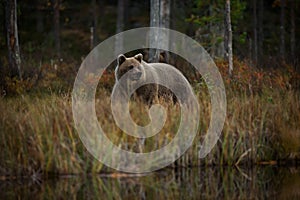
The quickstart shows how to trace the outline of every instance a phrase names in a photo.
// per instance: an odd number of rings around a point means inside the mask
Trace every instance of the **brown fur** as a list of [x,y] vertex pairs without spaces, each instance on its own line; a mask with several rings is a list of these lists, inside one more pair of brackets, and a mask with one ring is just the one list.
[[[139,78],[142,78],[147,75],[149,76],[151,74],[145,74],[145,67],[152,72],[151,75],[155,78],[156,71],[151,69],[151,65],[147,63],[142,60],[143,58],[142,54],[138,54],[133,57],[127,58],[123,55],[118,56],[118,64],[115,70],[115,74],[116,80],[117,82],[127,71],[131,70],[135,71],[132,73],[141,73],[141,77]],[[155,84],[147,84],[137,89],[135,93],[135,96],[140,99],[144,102],[150,105],[160,98],[162,98],[165,100],[169,101],[176,102],[176,98],[171,91],[167,88],[163,86]]]

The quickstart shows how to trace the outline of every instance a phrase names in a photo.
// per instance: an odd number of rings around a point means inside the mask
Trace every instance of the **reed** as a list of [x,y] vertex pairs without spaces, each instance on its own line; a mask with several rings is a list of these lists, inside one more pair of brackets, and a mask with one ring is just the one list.
[[[245,165],[250,166],[262,162],[284,159],[298,158],[300,149],[300,124],[300,103],[299,93],[291,90],[262,90],[262,92],[250,95],[246,92],[235,92],[227,87],[227,115],[222,134],[217,144],[206,158],[199,160],[198,155],[201,138],[208,128],[210,117],[210,99],[204,87],[202,92],[197,92],[199,100],[201,115],[198,133],[192,146],[173,166],[226,165]],[[32,176],[38,172],[45,175],[58,174],[74,174],[107,172],[111,170],[104,166],[90,155],[82,144],[75,129],[72,114],[70,94],[62,95],[23,95],[19,97],[0,98],[0,144],[1,148],[0,155],[0,173],[6,175]],[[129,151],[138,152],[149,152],[159,148],[170,142],[177,132],[180,114],[178,105],[168,108],[168,118],[162,132],[151,138],[147,139],[143,145],[139,139],[126,135],[115,125],[110,109],[110,98],[105,89],[98,92],[104,96],[96,98],[96,109],[99,122],[110,140],[119,146]],[[138,124],[144,125],[150,122],[144,105],[137,102],[132,102],[132,117]]]

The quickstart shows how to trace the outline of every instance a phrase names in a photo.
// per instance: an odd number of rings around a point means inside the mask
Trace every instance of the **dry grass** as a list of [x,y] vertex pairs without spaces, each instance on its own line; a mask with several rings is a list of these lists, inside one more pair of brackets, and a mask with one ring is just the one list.
[[[109,171],[109,169],[103,166],[88,153],[79,139],[75,129],[72,116],[71,101],[69,96],[56,95],[37,97],[26,95],[25,96],[0,99],[0,144],[1,148],[0,159],[0,173],[7,175],[33,175],[41,171],[44,175],[61,174],[96,173]],[[200,106],[202,115],[199,128],[199,133],[192,146],[173,166],[208,165],[252,165],[259,162],[290,158],[296,158],[300,150],[299,136],[300,124],[300,101],[299,94],[293,91],[265,90],[258,94],[234,93],[228,88],[227,93],[228,110],[227,108],[227,116],[222,135],[214,149],[205,159],[199,160],[198,155],[201,138],[207,129],[210,118],[210,102],[206,92],[198,92]],[[141,150],[139,140],[122,133],[114,123],[109,106],[109,96],[99,98],[96,102],[96,108],[100,123],[110,139],[116,144],[127,150],[137,152]],[[142,149],[146,152],[159,148],[168,143],[173,138],[177,131],[180,114],[178,106],[168,109],[168,119],[162,132],[156,136],[146,140]],[[144,105],[133,103],[134,108],[131,114],[134,120],[141,125],[149,122]]]

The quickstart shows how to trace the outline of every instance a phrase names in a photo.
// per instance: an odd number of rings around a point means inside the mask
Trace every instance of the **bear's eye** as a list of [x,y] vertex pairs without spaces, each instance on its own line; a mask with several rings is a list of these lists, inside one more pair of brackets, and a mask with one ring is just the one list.
[[128,69],[130,70],[134,68],[133,66],[129,66]]

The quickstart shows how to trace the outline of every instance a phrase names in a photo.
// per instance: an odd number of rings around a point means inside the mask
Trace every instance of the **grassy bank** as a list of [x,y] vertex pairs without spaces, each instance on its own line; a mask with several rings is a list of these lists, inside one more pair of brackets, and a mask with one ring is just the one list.
[[[210,117],[210,99],[205,87],[197,82],[194,86],[199,99],[201,115],[198,134],[194,141],[193,146],[172,166],[227,165],[242,165],[251,166],[257,164],[274,164],[278,161],[299,159],[300,145],[300,97],[298,91],[285,86],[280,86],[280,76],[285,82],[284,75],[273,75],[272,80],[269,84],[267,75],[260,80],[250,77],[248,81],[246,76],[241,69],[234,79],[230,79],[224,76],[227,96],[227,115],[222,134],[217,144],[206,158],[199,160],[198,155],[201,138],[208,128]],[[62,94],[21,94],[16,97],[0,97],[0,174],[8,176],[13,175],[25,176],[39,174],[49,175],[60,174],[97,173],[111,171],[96,160],[90,155],[82,144],[75,130],[72,114],[70,93]],[[139,141],[122,133],[114,123],[110,109],[110,91],[100,87],[96,100],[96,108],[99,121],[108,137],[116,144],[129,151],[138,151],[140,147]],[[180,114],[178,106],[168,109],[169,117],[162,132],[153,138],[147,139],[143,147],[144,151],[151,151],[164,145],[171,141],[177,131]],[[132,114],[132,118],[141,125],[149,122],[143,105],[138,104]],[[220,65],[220,71],[225,70],[225,66]]]
[[[32,174],[37,172],[61,174],[72,173],[84,173],[91,172],[96,173],[106,171],[100,163],[91,157],[82,144],[77,135],[73,122],[70,97],[64,96],[51,95],[42,97],[23,96],[19,98],[0,99],[0,128],[1,140],[0,163],[1,174]],[[290,91],[283,92],[269,92],[258,95],[228,95],[228,113],[221,138],[211,153],[205,159],[199,160],[198,155],[200,136],[207,128],[209,121],[210,102],[203,100],[199,101],[202,113],[208,113],[201,117],[199,133],[192,146],[184,156],[177,161],[177,165],[224,165],[245,164],[250,165],[264,161],[271,161],[281,159],[296,158],[300,148],[300,129],[299,125],[300,117],[300,101],[298,93]],[[135,151],[138,142],[132,138],[124,136],[112,123],[110,118],[101,117],[99,119],[110,139],[117,143],[121,143],[129,150]],[[177,125],[176,120],[179,116],[175,115],[173,120],[168,120],[162,133],[157,137],[144,144],[149,148],[158,147],[171,140],[176,131]],[[96,106],[98,113],[110,113],[100,100]],[[133,118],[141,119],[137,112]]]

